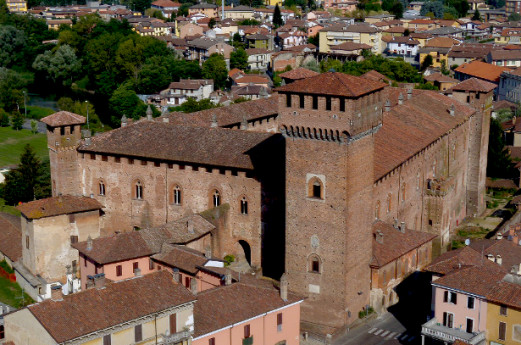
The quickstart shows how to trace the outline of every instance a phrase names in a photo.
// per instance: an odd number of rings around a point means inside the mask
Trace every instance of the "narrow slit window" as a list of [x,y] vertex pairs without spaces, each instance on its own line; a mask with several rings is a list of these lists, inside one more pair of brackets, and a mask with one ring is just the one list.
[[245,215],[248,214],[248,203],[245,197],[243,197],[240,202],[241,210],[241,214]]

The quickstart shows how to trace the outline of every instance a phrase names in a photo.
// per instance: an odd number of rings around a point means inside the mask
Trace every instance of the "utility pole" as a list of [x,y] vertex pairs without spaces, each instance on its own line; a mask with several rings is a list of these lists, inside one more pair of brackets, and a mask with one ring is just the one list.
[[89,117],[88,102],[89,101],[85,100],[86,105],[87,117],[87,126],[88,130],[90,130]]

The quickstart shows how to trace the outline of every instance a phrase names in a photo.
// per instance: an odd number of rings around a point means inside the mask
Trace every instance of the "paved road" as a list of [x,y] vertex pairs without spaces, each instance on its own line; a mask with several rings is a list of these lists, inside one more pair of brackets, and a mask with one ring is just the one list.
[[344,336],[336,340],[333,345],[384,345],[392,345],[396,344],[409,345],[413,345],[422,344],[419,335],[408,332],[404,326],[390,313],[387,313],[379,317],[350,331]]

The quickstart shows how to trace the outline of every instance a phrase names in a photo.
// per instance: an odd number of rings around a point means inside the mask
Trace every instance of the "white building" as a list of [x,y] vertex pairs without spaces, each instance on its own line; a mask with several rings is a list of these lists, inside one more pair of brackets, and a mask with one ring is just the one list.
[[214,85],[213,80],[207,79],[196,79],[192,80],[188,79],[182,79],[178,82],[172,82],[167,89],[162,91],[161,94],[166,100],[166,105],[173,105],[175,106],[183,104],[189,98],[193,98],[199,101],[203,99],[210,98],[210,94],[214,91]]

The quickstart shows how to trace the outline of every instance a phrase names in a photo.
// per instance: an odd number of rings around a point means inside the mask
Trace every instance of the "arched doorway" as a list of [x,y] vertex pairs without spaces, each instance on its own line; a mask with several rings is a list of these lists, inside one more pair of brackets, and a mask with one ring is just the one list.
[[238,241],[238,242],[241,246],[244,253],[245,258],[250,266],[251,266],[251,248],[247,241],[241,240]]

